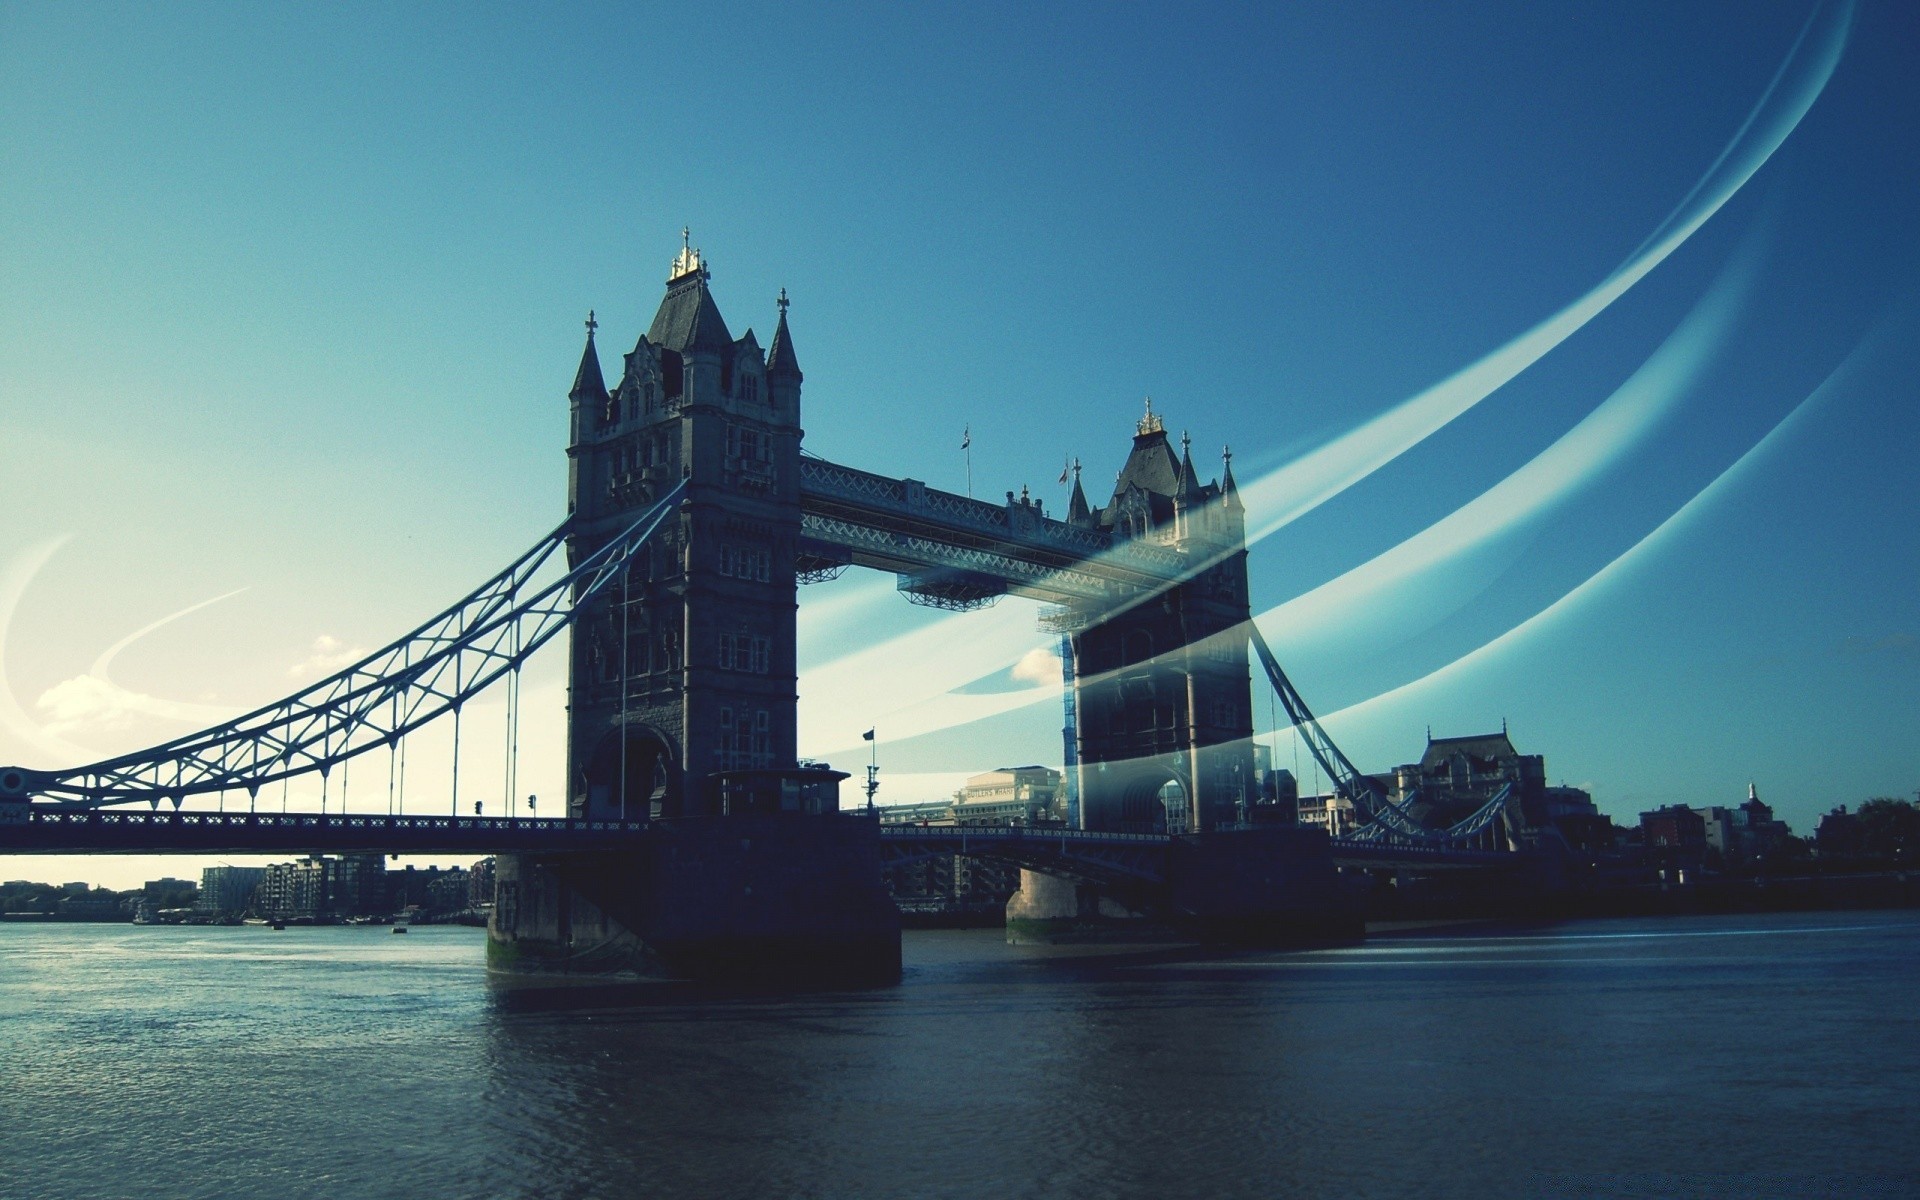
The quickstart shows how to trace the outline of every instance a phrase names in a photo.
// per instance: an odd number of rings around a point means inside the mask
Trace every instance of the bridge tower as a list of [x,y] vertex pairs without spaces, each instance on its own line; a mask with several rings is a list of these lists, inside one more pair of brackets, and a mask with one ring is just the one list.
[[1077,733],[1078,791],[1086,829],[1202,833],[1237,820],[1255,787],[1250,682],[1245,625],[1249,618],[1243,510],[1232,474],[1230,453],[1219,481],[1200,484],[1186,437],[1177,455],[1150,400],[1108,504],[1091,510],[1076,478],[1069,506],[1070,522],[1178,550],[1190,563],[1184,581],[1116,611],[1079,604],[1069,623],[1081,626],[1071,639]]
[[704,813],[714,804],[704,783],[714,771],[792,767],[796,757],[795,553],[799,524],[800,373],[782,293],[771,347],[763,353],[752,330],[733,338],[709,290],[709,270],[696,249],[682,245],[652,324],[626,355],[617,386],[606,388],[590,319],[586,346],[571,394],[569,505],[577,526],[568,550],[575,560],[598,549],[683,476],[689,487],[680,512],[602,609],[576,623],[570,666],[569,814],[582,817],[639,819]]
[[636,972],[761,981],[889,982],[900,975],[899,918],[881,877],[878,823],[838,812],[840,772],[796,761],[796,554],[800,531],[800,373],[782,293],[771,345],[763,352],[753,332],[733,338],[709,290],[709,272],[698,251],[683,242],[652,323],[627,355],[615,387],[602,375],[593,316],[570,396],[569,555],[577,563],[618,535],[678,485],[686,486],[678,507],[619,581],[579,608],[573,622],[569,670],[568,817],[647,824],[637,850],[498,859],[489,964],[509,972]]

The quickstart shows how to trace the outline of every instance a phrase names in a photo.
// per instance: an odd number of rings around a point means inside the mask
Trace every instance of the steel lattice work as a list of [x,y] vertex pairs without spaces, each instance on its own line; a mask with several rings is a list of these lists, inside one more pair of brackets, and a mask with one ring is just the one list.
[[1249,623],[1250,641],[1294,726],[1301,732],[1312,755],[1333,782],[1337,793],[1352,803],[1363,825],[1349,840],[1393,842],[1440,846],[1460,846],[1483,833],[1507,811],[1513,790],[1509,783],[1472,815],[1444,830],[1430,829],[1413,817],[1406,807],[1381,792],[1371,779],[1359,771],[1328,735],[1285,674],[1257,626]]
[[0,767],[0,796],[51,800],[73,808],[169,800],[177,805],[187,796],[243,789],[252,796],[266,783],[330,769],[363,752],[395,745],[402,736],[460,708],[465,701],[520,668],[526,658],[570,624],[576,612],[615,581],[680,503],[686,485],[677,485],[622,532],[553,581],[539,585],[535,578],[564,545],[571,522],[562,524],[479,588],[395,642],[307,689],[224,724],[128,755],[56,773]]

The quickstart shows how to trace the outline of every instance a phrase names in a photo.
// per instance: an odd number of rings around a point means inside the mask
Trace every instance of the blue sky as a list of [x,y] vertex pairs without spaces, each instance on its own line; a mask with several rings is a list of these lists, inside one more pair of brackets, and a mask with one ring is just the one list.
[[[961,490],[960,429],[971,426],[977,492],[1032,487],[1058,511],[1061,461],[1078,455],[1097,503],[1148,393],[1212,475],[1229,441],[1241,481],[1272,479],[1274,528],[1251,553],[1256,611],[1298,684],[1359,763],[1377,769],[1418,756],[1424,737],[1498,727],[1622,820],[1657,804],[1737,801],[1750,780],[1802,832],[1831,805],[1920,788],[1920,544],[1911,473],[1920,447],[1915,18],[1909,5],[1795,3],[1243,7],[677,7],[7,5],[0,24],[0,600],[7,601],[0,760],[42,767],[139,747],[292,689],[350,650],[378,646],[472,586],[559,519],[564,495],[565,396],[591,307],[610,363],[648,324],[683,224],[706,253],[729,325],[768,336],[780,287],[791,293],[810,451]],[[925,799],[1000,760],[1057,761],[1059,721],[1030,607],[1012,599],[964,624],[904,604],[885,577],[853,575],[803,593],[803,733],[808,751],[852,761],[849,731],[880,726],[891,800]],[[1705,218],[1503,385],[1413,438],[1376,437],[1381,417],[1492,360],[1624,271],[1689,214]],[[3,863],[7,877],[134,878],[197,863]],[[1345,449],[1370,462],[1303,508],[1290,482]],[[559,729],[555,662],[529,688]],[[156,619],[240,589],[115,651],[102,653]]]

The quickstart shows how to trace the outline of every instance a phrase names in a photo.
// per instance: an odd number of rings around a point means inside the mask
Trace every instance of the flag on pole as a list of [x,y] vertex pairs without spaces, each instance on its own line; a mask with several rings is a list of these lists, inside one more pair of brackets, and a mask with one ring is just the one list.
[[1058,483],[1063,485],[1067,483],[1070,475],[1071,467],[1071,459],[1063,460],[1063,468],[1058,479]]
[[965,450],[970,448],[970,424],[963,431],[963,439],[961,449]]
[[870,728],[869,730],[862,734],[862,739],[866,741],[873,741],[875,738],[875,729]]

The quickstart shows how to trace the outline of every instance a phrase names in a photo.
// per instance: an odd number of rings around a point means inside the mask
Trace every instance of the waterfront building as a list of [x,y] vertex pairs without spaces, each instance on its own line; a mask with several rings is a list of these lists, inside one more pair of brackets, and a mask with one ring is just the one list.
[[1664,861],[1683,866],[1697,866],[1703,861],[1707,847],[1706,823],[1698,813],[1685,805],[1670,805],[1640,814],[1640,827],[1647,852]]
[[[96,893],[86,892],[62,896],[56,903],[55,912],[62,917],[75,920],[120,921],[130,919],[133,905],[116,894],[102,890]],[[86,885],[64,885],[64,891]]]
[[1709,852],[1718,856],[1722,863],[1730,862],[1740,857],[1739,845],[1735,831],[1735,818],[1733,810],[1723,806],[1704,806],[1691,809],[1702,819],[1705,832],[1705,843]]
[[468,871],[468,888],[467,907],[476,910],[489,906],[493,903],[495,879],[495,858],[489,857],[472,864]]
[[143,898],[157,907],[166,906],[168,901],[179,902],[191,902],[197,890],[195,884],[191,881],[169,877],[163,877],[157,880],[147,881],[142,888]]
[[1549,820],[1558,823],[1567,818],[1578,817],[1587,818],[1599,816],[1598,809],[1590,794],[1585,789],[1562,786],[1544,788],[1545,811]]
[[203,869],[199,892],[194,904],[195,911],[203,915],[237,915],[247,910],[265,874],[265,868],[222,865]]
[[433,911],[446,913],[461,912],[470,906],[468,901],[470,880],[469,872],[463,868],[455,867],[442,872],[427,885],[428,908]]
[[1063,822],[1066,818],[1061,772],[1043,766],[1030,765],[1002,768],[972,776],[954,796],[953,817],[960,824],[1027,824]]
[[883,824],[947,824],[952,822],[954,814],[954,803],[951,799],[881,806],[877,809],[879,821]]
[[258,885],[256,907],[263,916],[278,920],[303,919],[326,921],[386,912],[385,860],[379,853],[338,857],[312,856],[293,863],[274,864],[265,868]]
[[1500,733],[1434,738],[1429,730],[1426,748],[1419,762],[1395,768],[1390,795],[1418,820],[1431,827],[1442,828],[1466,818],[1491,800],[1501,789],[1511,785],[1529,824],[1538,825],[1549,820],[1544,756],[1519,754],[1504,724]]
[[1317,795],[1296,797],[1297,818],[1300,824],[1318,827],[1335,837],[1344,836],[1353,832],[1358,822],[1352,800],[1335,793],[1324,793]]
[[1792,834],[1787,824],[1775,819],[1771,808],[1759,799],[1755,785],[1750,781],[1747,799],[1733,811],[1733,825],[1737,846],[1737,856],[1744,861],[1757,859],[1792,839]]
[[1864,849],[1864,827],[1858,815],[1849,812],[1846,805],[1841,805],[1821,817],[1813,834],[1817,852],[1822,859],[1844,858],[1860,854]]

